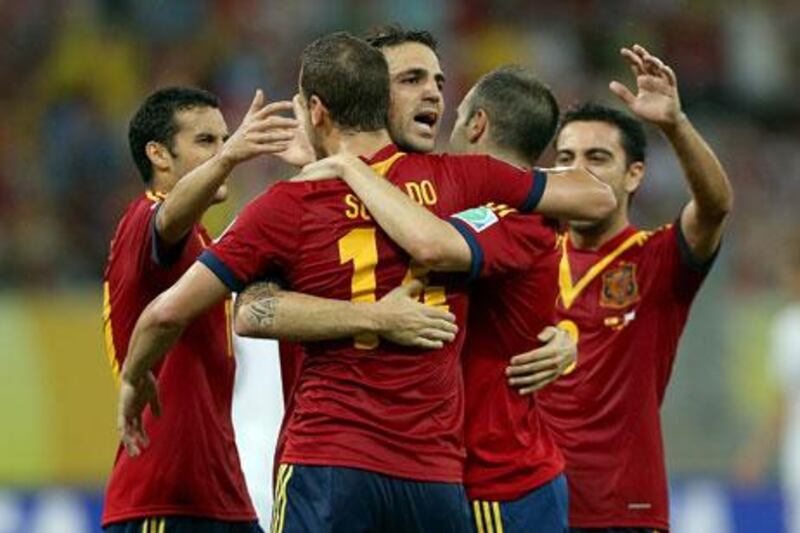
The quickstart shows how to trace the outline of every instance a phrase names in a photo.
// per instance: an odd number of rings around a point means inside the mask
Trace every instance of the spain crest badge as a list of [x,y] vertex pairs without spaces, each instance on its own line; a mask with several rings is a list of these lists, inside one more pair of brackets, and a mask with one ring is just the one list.
[[632,263],[620,263],[619,265],[603,274],[600,304],[602,307],[618,309],[626,307],[639,300],[639,296],[636,275],[636,265]]

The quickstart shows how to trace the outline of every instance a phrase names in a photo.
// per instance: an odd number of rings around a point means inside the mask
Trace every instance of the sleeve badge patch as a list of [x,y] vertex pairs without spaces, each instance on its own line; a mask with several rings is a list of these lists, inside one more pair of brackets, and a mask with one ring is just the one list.
[[626,307],[634,303],[639,300],[638,287],[636,277],[636,265],[632,263],[622,263],[615,268],[604,273],[602,279],[602,285],[600,303],[602,307],[618,309]]
[[496,223],[499,220],[497,216],[490,208],[482,206],[466,210],[453,215],[453,217],[460,219],[468,225],[475,231],[479,233]]

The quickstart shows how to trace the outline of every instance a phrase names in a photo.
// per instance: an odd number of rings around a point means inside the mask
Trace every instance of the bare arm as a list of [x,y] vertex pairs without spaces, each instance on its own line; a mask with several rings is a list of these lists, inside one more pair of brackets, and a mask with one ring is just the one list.
[[229,294],[229,290],[204,264],[196,263],[169,289],[153,300],[146,308],[136,323],[121,372],[120,393],[118,407],[118,428],[122,435],[122,440],[131,455],[139,454],[139,442],[147,444],[141,428],[141,415],[145,406],[150,403],[157,415],[158,405],[157,395],[150,373],[152,367],[163,358],[178,339],[187,325],[196,317]]
[[370,312],[371,304],[358,304],[348,301],[321,298],[294,292],[282,290],[277,284],[270,282],[259,282],[251,285],[236,298],[234,327],[236,334],[244,336],[291,340],[314,341],[347,337],[367,333],[377,333],[379,329],[379,318]]
[[548,176],[547,186],[535,211],[548,217],[572,220],[600,220],[609,215],[618,205],[610,187],[598,179],[589,171],[583,168],[569,167],[567,168],[558,168],[542,169]]
[[658,126],[672,145],[683,169],[692,197],[681,216],[681,228],[695,258],[701,261],[708,260],[718,247],[727,215],[731,211],[733,202],[733,191],[725,171],[714,153],[682,111],[678,92],[676,75],[672,69],[639,45],[634,45],[631,49],[623,48],[622,53],[636,77],[638,91],[635,95],[624,85],[616,81],[611,83],[610,88],[629,108],[638,117]]
[[688,119],[684,118],[673,128],[664,130],[674,149],[682,167],[692,194],[692,198],[681,215],[681,228],[688,244],[695,258],[702,262],[708,260],[714,253],[719,245],[727,216],[732,208],[733,194],[731,185],[725,172],[716,156]]
[[370,333],[379,335],[395,343],[430,349],[440,348],[444,342],[452,342],[457,331],[453,314],[416,302],[423,285],[416,281],[393,290],[377,303],[355,303],[347,301],[322,298],[283,290],[275,283],[261,282],[250,285],[237,299],[234,315],[235,330],[238,335],[305,341],[312,341],[343,338]]
[[[471,265],[471,252],[465,240],[453,226],[413,201],[399,189],[376,173],[360,159],[345,154],[331,157],[308,166],[297,179],[316,179],[320,177],[341,176],[361,200],[384,231],[413,258],[427,268],[439,271],[468,271]],[[589,219],[605,217],[617,205],[610,188],[584,169],[553,169],[548,171],[548,183],[536,211],[550,216]]]
[[211,204],[219,187],[226,181],[231,171],[237,164],[261,154],[277,153],[285,150],[294,135],[296,120],[275,115],[293,108],[291,102],[276,102],[264,106],[264,93],[258,90],[241,125],[227,141],[221,151],[199,166],[178,181],[159,209],[155,223],[160,238],[167,244],[177,243],[187,234]]

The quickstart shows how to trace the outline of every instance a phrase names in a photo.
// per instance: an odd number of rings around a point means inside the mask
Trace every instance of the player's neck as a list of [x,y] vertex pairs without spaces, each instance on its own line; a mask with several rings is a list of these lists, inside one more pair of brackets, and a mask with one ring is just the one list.
[[621,210],[618,213],[604,220],[592,225],[575,224],[570,226],[569,233],[570,240],[576,249],[587,250],[596,250],[615,237],[630,224],[626,210]]
[[335,135],[331,136],[326,147],[329,154],[334,155],[345,152],[355,156],[370,157],[384,147],[392,142],[386,129],[369,132],[339,132]]
[[493,148],[487,152],[487,155],[521,169],[524,170],[531,170],[532,166],[522,158],[513,153],[497,148]]
[[173,189],[178,180],[171,176],[158,173],[155,173],[150,183],[147,188],[154,193],[167,194]]

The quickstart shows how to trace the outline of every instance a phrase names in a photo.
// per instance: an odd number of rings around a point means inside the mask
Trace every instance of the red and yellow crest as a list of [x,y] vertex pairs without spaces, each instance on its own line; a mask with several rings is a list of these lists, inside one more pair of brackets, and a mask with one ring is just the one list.
[[613,308],[617,309],[626,307],[639,300],[638,287],[636,277],[636,265],[632,263],[621,263],[616,267],[608,271],[603,274],[600,304],[602,307]]

